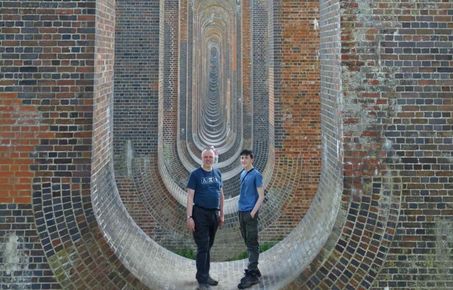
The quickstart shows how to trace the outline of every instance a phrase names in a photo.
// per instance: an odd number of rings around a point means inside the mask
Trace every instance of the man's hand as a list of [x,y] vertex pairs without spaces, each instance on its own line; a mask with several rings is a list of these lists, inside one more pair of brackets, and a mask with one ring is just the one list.
[[186,223],[187,227],[190,230],[188,231],[194,232],[195,230],[195,223],[193,219],[194,218],[188,218]]
[[224,223],[224,216],[222,215],[219,216],[219,221],[218,225],[221,229],[223,227]]
[[255,218],[256,212],[257,211],[252,211],[251,210],[250,215],[252,218],[252,219]]

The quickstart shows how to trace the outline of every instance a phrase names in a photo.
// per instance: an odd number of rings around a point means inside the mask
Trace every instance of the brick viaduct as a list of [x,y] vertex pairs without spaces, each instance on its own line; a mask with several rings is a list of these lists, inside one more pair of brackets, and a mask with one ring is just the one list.
[[201,149],[213,144],[220,153],[218,165],[225,179],[226,223],[215,239],[212,273],[221,280],[218,289],[235,289],[247,261],[239,257],[244,250],[237,224],[237,198],[240,168],[238,154],[241,148],[252,148],[256,154],[256,165],[263,173],[268,198],[260,214],[260,242],[270,246],[259,258],[263,278],[257,289],[453,289],[453,3],[449,1],[403,0],[399,1],[285,0],[154,0],[0,1],[0,289],[195,289],[195,262],[181,255],[194,250],[193,240],[185,228],[185,187],[189,172],[199,165]]

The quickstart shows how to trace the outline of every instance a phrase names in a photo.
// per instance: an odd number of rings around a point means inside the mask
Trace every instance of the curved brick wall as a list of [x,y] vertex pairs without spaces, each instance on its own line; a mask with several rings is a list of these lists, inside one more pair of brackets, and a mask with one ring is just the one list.
[[[171,153],[177,140],[173,125],[178,122],[175,111],[177,100],[173,86],[177,86],[174,74],[169,64],[174,65],[176,52],[170,52],[178,47],[173,44],[177,33],[170,33],[161,39],[163,47],[168,47],[168,51],[161,53],[162,63],[160,78],[162,83],[171,83],[172,86],[161,87],[159,101],[161,105],[151,108],[151,114],[156,114],[160,116],[157,121],[160,132],[158,146],[159,154],[141,155],[137,154],[134,145],[130,145],[131,149],[127,149],[123,158],[116,159],[115,164],[128,158],[128,177],[121,176],[124,172],[119,170],[115,173],[117,181],[121,186],[120,194],[132,216],[146,233],[161,245],[174,250],[188,247],[194,249],[194,245],[187,242],[190,237],[181,225],[184,209],[180,206],[185,204],[185,185],[188,173],[186,168],[182,167],[177,155]],[[295,227],[309,205],[310,191],[303,196],[298,192],[300,185],[296,181],[308,171],[316,170],[316,166],[312,167],[306,165],[313,161],[308,160],[302,168],[304,158],[300,152],[293,151],[288,158],[286,153],[280,151],[280,157],[275,158],[273,149],[265,158],[260,158],[263,164],[266,159],[274,161],[261,166],[268,185],[269,199],[269,206],[264,208],[261,216],[264,231],[270,226],[274,228],[262,234],[266,241],[279,241]],[[236,208],[237,199],[228,199],[226,204],[227,222],[226,230],[219,234],[219,243],[215,245],[214,257],[219,260],[231,259],[242,252],[242,244],[238,235]],[[236,195],[239,185],[237,175],[241,171],[236,157],[231,172],[227,170],[231,165],[221,166],[226,182],[225,190],[228,196]],[[117,64],[121,71],[127,68],[126,63],[135,61],[135,57],[129,57],[123,53],[123,33],[117,33],[118,60]],[[163,12],[160,30],[173,29],[175,8],[170,1]],[[142,120],[134,118],[135,124],[134,129],[139,132],[149,124],[146,118]],[[133,93],[133,99],[147,106],[151,101]],[[129,83],[120,76],[114,82],[120,89]],[[127,126],[131,121],[125,122],[114,117],[114,127]],[[267,146],[257,146],[257,154],[265,154]],[[227,150],[238,148],[227,145],[228,149],[219,146],[219,151],[228,155]],[[121,112],[134,107],[117,106],[114,111]],[[256,125],[256,136],[263,138],[262,128]],[[136,22],[128,22],[131,27],[142,25],[138,16]],[[148,151],[155,152],[157,148],[149,144]],[[150,29],[147,24],[142,28],[145,32]],[[310,194],[314,194],[316,187],[312,186]],[[299,127],[298,123],[292,123],[291,127]],[[253,100],[255,104],[260,104],[261,100]],[[114,143],[114,146],[125,146],[120,143]],[[284,207],[288,207],[287,211],[280,211]],[[262,39],[257,46],[263,46]],[[124,45],[131,46],[128,40]],[[259,78],[255,83],[262,83]],[[153,46],[147,49],[152,52]],[[314,162],[320,162],[313,157]],[[126,17],[122,13],[119,17]],[[307,111],[314,109],[307,107]],[[174,203],[173,196],[178,203]],[[310,182],[316,183],[317,179]],[[236,155],[240,152],[236,149]]]
[[[268,130],[253,132],[260,124],[244,128],[244,135],[266,133],[267,145],[245,137],[244,144],[252,144],[265,159],[261,166],[269,187],[269,200],[263,210],[261,236],[264,241],[282,240],[262,255],[260,267],[264,275],[260,289],[450,289],[453,285],[452,266],[453,231],[452,121],[452,39],[453,5],[447,2],[329,1],[241,1],[241,17],[236,20],[236,30],[243,34],[238,44],[242,61],[235,64],[242,69],[234,78],[241,78],[242,88],[232,86],[232,91],[242,92],[245,112],[252,112],[252,104],[263,105],[254,93],[267,93],[269,102]],[[97,289],[194,289],[194,262],[171,253],[180,245],[191,247],[183,226],[184,207],[174,198],[159,172],[158,140],[165,135],[177,162],[176,133],[178,112],[159,90],[159,69],[182,67],[176,57],[180,43],[165,37],[165,29],[178,29],[177,16],[193,17],[187,1],[88,1],[3,1],[0,5],[0,157],[0,284],[8,288]],[[246,260],[213,263],[213,275],[221,279],[220,289],[235,289]],[[227,225],[219,234],[214,251],[219,259],[229,243],[242,249],[233,211],[227,218]],[[159,113],[165,104],[174,110],[162,136],[158,136]],[[255,51],[261,35],[267,35],[266,50]],[[180,31],[181,39],[190,39],[191,26]],[[260,87],[265,69],[268,75],[266,90]],[[260,63],[261,52],[274,61]],[[177,78],[168,78],[178,87]],[[194,48],[186,44],[188,54]]]

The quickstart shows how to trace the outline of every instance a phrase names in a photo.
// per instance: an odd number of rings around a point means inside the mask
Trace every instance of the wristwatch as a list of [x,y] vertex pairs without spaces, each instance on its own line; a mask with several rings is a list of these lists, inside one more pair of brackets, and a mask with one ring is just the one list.
[[191,219],[193,217],[191,216],[187,216],[187,219]]

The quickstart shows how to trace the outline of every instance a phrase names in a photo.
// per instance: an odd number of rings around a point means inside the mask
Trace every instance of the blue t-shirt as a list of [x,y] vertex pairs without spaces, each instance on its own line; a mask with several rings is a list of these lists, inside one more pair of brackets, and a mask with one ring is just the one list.
[[194,204],[201,207],[209,209],[220,209],[220,203],[221,189],[223,185],[220,170],[214,168],[210,171],[206,171],[201,167],[192,172],[189,179],[187,187],[195,191],[194,196]]
[[241,172],[240,179],[241,184],[240,187],[240,194],[238,204],[239,211],[252,211],[258,199],[259,195],[257,189],[258,188],[263,186],[262,177],[261,173],[256,169],[254,168],[248,171],[244,170]]

